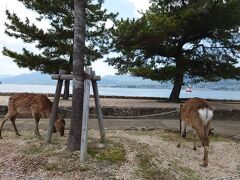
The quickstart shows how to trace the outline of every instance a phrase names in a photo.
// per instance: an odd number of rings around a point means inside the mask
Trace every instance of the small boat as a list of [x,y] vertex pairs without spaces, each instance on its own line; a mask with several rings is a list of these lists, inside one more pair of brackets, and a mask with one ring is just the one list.
[[186,90],[186,92],[192,92],[192,88],[191,87],[187,87]]

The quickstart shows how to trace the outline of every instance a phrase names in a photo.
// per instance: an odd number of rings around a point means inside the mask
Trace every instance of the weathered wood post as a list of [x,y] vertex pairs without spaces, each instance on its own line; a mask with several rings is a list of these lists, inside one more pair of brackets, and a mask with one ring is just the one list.
[[[83,113],[82,118],[83,120],[81,130],[82,130],[80,151],[80,161],[82,162],[85,160],[87,151],[88,135],[88,127],[89,113],[90,91],[90,87],[91,81],[92,81],[96,111],[98,119],[100,133],[101,135],[101,143],[105,143],[106,140],[104,127],[103,120],[102,112],[100,104],[99,94],[97,85],[97,81],[102,79],[101,78],[101,77],[95,75],[95,72],[93,72],[88,68],[86,68],[86,72],[85,72],[83,77],[80,78],[84,78],[84,85],[83,106]],[[59,71],[59,74],[53,74],[52,73],[51,78],[58,81],[56,89],[52,111],[50,119],[48,131],[47,135],[46,140],[47,143],[51,141],[52,132],[53,130],[54,122],[56,118],[57,111],[62,88],[63,80],[73,80],[73,76],[72,74],[68,75],[66,75],[64,71]]]
[[[99,93],[98,89],[97,82],[96,80],[92,79],[92,85],[94,97],[95,105],[96,112],[98,120],[99,130],[100,130],[101,142],[104,143],[106,142],[106,139],[104,126],[102,112],[100,102]],[[95,76],[95,72],[93,71],[92,70],[92,74],[93,78]]]
[[60,97],[61,93],[61,91],[63,83],[63,79],[61,79],[61,75],[64,75],[66,72],[63,70],[59,70],[58,80],[55,93],[53,104],[51,112],[50,119],[49,123],[48,130],[46,138],[46,143],[52,142],[51,141],[52,133],[53,131],[54,123],[56,119],[58,107]]
[[84,89],[83,106],[82,129],[81,141],[80,152],[80,161],[83,162],[85,160],[87,152],[88,134],[88,128],[89,110],[90,92],[90,83],[91,79],[90,72],[91,72],[89,68],[85,68],[85,72]]

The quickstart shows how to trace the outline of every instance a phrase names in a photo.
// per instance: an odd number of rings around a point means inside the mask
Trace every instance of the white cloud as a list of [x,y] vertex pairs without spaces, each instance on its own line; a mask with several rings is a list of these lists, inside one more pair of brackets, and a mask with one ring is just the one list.
[[[0,11],[0,65],[0,74],[18,75],[19,74],[26,73],[30,73],[31,71],[27,68],[19,68],[13,61],[13,60],[6,56],[3,56],[1,52],[3,47],[5,46],[14,51],[21,52],[22,47],[25,47],[30,50],[35,52],[39,51],[35,49],[33,44],[27,44],[22,41],[22,40],[7,36],[4,32],[5,30],[6,15],[5,12],[7,8],[10,12],[15,12],[23,21],[27,16],[30,20],[30,22],[36,22],[35,17],[36,19],[36,13],[30,10],[27,10],[24,5],[16,0],[7,0],[9,1],[5,1],[1,2]],[[97,60],[99,61],[94,62],[92,67],[96,72],[96,74],[102,76],[115,74],[116,70],[109,66],[101,60]],[[49,26],[49,24],[45,21],[40,24],[39,27],[44,28],[45,31]],[[107,24],[108,27],[112,26],[112,22],[108,21]]]
[[96,75],[99,75],[103,77],[103,76],[108,75],[113,75],[118,71],[107,65],[109,64],[106,63],[102,61],[104,60],[98,60],[92,63],[92,68],[96,73]]
[[[26,17],[27,16],[33,17],[33,12],[26,10],[26,9],[22,4],[15,0],[7,0],[9,1],[5,1],[1,2],[0,11],[0,38],[1,36],[0,43],[0,52],[3,51],[2,50],[3,46],[9,47],[10,48],[15,51],[18,51],[24,47],[26,47],[26,43],[25,45],[21,40],[18,40],[12,37],[12,38],[8,36],[4,33],[5,29],[6,15],[5,13],[6,9],[10,10],[11,12],[15,12],[22,19]],[[0,70],[0,74],[5,74],[16,75],[24,73],[29,73],[30,71],[26,68],[19,68],[13,61],[13,60],[5,56],[4,56],[0,53]]]
[[136,10],[135,13],[136,17],[140,17],[142,15],[137,11],[142,11],[144,12],[149,8],[150,4],[149,0],[126,0],[129,1],[131,4],[132,2]]

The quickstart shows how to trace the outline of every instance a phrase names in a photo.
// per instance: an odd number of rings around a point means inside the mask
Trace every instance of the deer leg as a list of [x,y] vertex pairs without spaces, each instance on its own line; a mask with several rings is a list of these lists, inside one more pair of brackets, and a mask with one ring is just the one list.
[[9,114],[5,115],[5,116],[2,121],[0,127],[0,139],[2,139],[1,133],[3,126],[8,119],[10,118]]
[[193,129],[193,142],[194,142],[193,146],[193,150],[197,151],[196,150],[196,131],[197,130]]
[[33,114],[33,116],[35,120],[35,134],[39,136],[40,136],[39,129],[38,127],[39,121],[41,117],[41,115],[36,113],[37,114]]
[[184,133],[183,131],[182,137],[185,138],[186,138],[186,124],[184,124],[183,129]]
[[39,136],[40,136],[39,130],[38,126],[40,118],[36,118],[35,121],[35,134]]
[[17,136],[21,136],[18,132],[15,122],[16,118],[16,116],[14,116],[10,118],[10,120],[14,129],[15,133]]
[[57,131],[55,125],[53,127],[53,133],[57,133]]
[[198,134],[204,148],[204,153],[203,164],[200,166],[206,167],[208,164],[208,157],[209,145],[208,130],[210,129],[205,129],[205,133],[204,135],[200,135]]
[[209,147],[205,145],[204,148],[204,155],[203,162],[202,166],[204,167],[208,166],[208,155]]
[[181,127],[184,127],[183,128],[181,128],[180,138],[179,137],[179,142],[177,146],[178,147],[179,147],[181,146],[181,142],[184,132],[185,127],[184,129],[185,126],[186,128],[186,124],[182,121],[181,123]]

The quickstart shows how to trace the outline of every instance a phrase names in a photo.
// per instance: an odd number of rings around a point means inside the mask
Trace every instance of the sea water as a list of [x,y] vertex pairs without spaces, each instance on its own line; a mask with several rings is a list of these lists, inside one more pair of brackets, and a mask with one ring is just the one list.
[[[99,87],[99,94],[101,95],[112,96],[124,96],[145,97],[153,97],[168,98],[171,92],[171,89],[153,89],[131,88],[109,87]],[[182,89],[180,94],[180,98],[188,98],[197,97],[211,99],[235,100],[240,100],[240,92],[238,91],[230,91],[216,90],[198,89],[194,89],[194,87],[192,92],[186,92],[185,89]],[[44,93],[55,93],[56,87],[57,86],[51,85],[39,85],[7,84],[0,84],[0,92],[2,93],[9,92],[13,93],[14,92],[23,92]],[[72,88],[70,88],[70,93],[72,93]],[[92,90],[91,93],[92,95]]]

